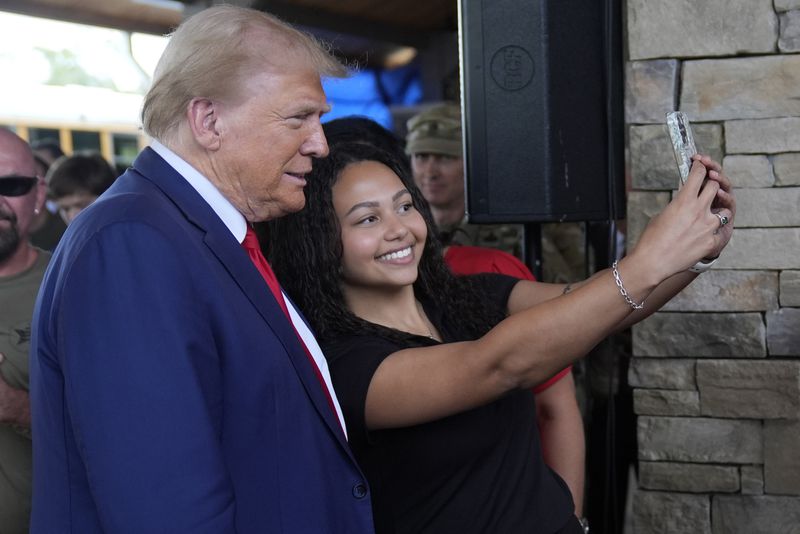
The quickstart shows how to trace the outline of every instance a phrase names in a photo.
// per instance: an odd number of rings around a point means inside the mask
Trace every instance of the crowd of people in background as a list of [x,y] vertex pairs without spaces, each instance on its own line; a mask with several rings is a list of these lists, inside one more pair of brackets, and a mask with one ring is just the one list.
[[76,152],[66,156],[55,139],[46,139],[32,143],[31,147],[37,170],[36,176],[43,178],[47,191],[47,199],[44,206],[33,222],[29,239],[32,244],[41,249],[53,252],[68,224],[84,209],[100,196],[113,182],[117,175],[113,167],[99,152],[89,151]]
[[635,250],[586,280],[574,272],[538,282],[518,257],[520,232],[512,226],[476,226],[465,219],[461,113],[454,103],[428,108],[408,122],[405,142],[365,117],[321,123],[329,108],[320,80],[347,72],[324,45],[267,13],[234,6],[217,6],[201,11],[178,26],[162,56],[142,108],[143,127],[153,141],[121,177],[99,154],[64,154],[51,142],[31,147],[12,131],[0,130],[0,533],[304,533],[541,532],[547,534],[584,534],[584,433],[570,366],[610,334],[649,316],[706,270],[731,239],[736,208],[730,182],[718,162],[697,155],[687,183],[644,231]]

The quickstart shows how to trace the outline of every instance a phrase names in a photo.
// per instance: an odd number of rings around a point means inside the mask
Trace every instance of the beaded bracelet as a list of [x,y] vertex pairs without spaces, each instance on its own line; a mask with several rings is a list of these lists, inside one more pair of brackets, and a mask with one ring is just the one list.
[[614,277],[615,281],[620,293],[626,302],[632,309],[636,310],[643,309],[645,301],[644,300],[638,304],[632,300],[624,286],[618,271],[617,268],[618,261],[615,260],[612,265],[612,273]]

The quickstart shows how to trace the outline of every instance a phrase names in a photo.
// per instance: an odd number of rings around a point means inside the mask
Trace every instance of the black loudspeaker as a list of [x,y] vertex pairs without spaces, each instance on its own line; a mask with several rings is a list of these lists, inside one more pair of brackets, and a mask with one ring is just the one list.
[[600,220],[623,218],[625,212],[621,19],[621,0],[459,0],[463,125],[465,148],[467,213],[471,222],[483,223]]

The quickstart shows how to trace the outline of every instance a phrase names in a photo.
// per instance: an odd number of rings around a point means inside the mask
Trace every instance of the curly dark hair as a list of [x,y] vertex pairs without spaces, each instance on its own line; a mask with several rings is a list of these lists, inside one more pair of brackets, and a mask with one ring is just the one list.
[[372,323],[359,318],[347,308],[341,287],[340,268],[342,257],[341,231],[332,201],[332,188],[344,168],[350,164],[365,161],[375,161],[385,165],[395,172],[411,194],[413,203],[424,219],[428,230],[428,235],[418,267],[419,273],[413,288],[417,298],[429,302],[442,311],[444,323],[456,325],[476,338],[484,334],[503,317],[487,316],[482,294],[470,278],[454,276],[444,262],[442,246],[436,237],[435,226],[427,203],[397,154],[360,142],[339,142],[332,144],[328,157],[316,160],[305,189],[306,207],[299,212],[266,223],[266,248],[269,259],[285,291],[296,302],[310,322],[321,343],[327,343],[342,335],[355,334],[370,334],[396,340],[411,339],[411,334]]

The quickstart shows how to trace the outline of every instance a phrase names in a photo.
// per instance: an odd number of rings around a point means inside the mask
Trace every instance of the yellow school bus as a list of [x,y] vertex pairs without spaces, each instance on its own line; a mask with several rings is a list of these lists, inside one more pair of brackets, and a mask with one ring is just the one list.
[[138,129],[129,125],[60,124],[44,122],[35,122],[4,121],[0,118],[0,126],[8,128],[30,143],[41,141],[55,141],[66,155],[78,151],[97,151],[120,171],[129,166],[138,153],[148,142],[148,138]]
[[142,95],[122,94],[102,89],[80,87],[20,86],[4,89],[5,104],[0,107],[0,126],[10,129],[31,144],[46,140],[55,141],[66,155],[79,151],[97,151],[120,171],[128,167],[140,150],[149,143],[149,139],[141,130],[138,118]]

